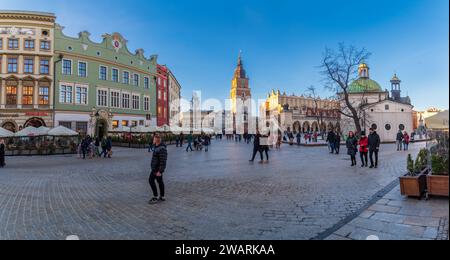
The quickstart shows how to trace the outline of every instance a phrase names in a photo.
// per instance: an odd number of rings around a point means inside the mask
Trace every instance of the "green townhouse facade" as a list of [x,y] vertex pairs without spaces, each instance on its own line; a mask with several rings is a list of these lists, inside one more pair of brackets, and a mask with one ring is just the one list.
[[78,37],[71,37],[64,35],[62,26],[56,24],[54,36],[55,48],[54,52],[55,68],[54,122],[56,126],[60,125],[94,136],[104,136],[110,131],[117,128],[140,126],[151,126],[156,125],[156,89],[157,55],[146,58],[142,49],[138,49],[134,54],[127,49],[127,41],[119,33],[105,34],[101,43],[91,42],[90,35],[87,31],[79,33]]

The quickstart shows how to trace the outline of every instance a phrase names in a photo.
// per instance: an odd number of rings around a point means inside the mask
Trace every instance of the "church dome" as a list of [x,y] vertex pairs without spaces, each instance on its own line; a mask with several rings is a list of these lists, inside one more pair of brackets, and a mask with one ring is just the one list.
[[350,93],[373,92],[383,92],[383,91],[380,85],[375,81],[370,79],[369,72],[370,68],[369,67],[366,63],[363,63],[359,65],[358,70],[359,78],[350,84],[348,91]]
[[384,92],[379,84],[379,83],[369,78],[359,78],[352,83],[350,84],[348,92],[351,93],[371,92]]

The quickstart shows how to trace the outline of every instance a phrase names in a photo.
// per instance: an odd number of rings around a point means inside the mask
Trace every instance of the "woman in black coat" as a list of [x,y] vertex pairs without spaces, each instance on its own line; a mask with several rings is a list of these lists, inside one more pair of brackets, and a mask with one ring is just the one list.
[[3,168],[5,165],[5,146],[4,141],[2,138],[0,141],[0,168]]
[[346,142],[346,146],[348,151],[348,155],[350,155],[352,163],[352,167],[357,165],[356,159],[356,155],[357,151],[358,141],[353,132],[349,132],[348,138]]

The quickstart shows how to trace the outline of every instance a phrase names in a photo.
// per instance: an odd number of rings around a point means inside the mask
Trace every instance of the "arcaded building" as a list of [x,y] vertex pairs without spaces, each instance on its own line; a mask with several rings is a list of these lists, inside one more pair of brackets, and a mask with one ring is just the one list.
[[283,130],[297,132],[321,132],[338,129],[340,128],[340,121],[339,104],[336,100],[316,98],[316,99],[306,96],[288,95],[279,91],[272,90],[269,94],[265,106],[266,117],[267,116],[275,117]]

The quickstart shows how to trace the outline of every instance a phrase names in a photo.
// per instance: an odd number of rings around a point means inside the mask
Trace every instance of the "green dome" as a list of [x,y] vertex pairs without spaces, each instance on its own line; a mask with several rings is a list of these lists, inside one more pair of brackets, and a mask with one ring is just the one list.
[[350,84],[348,92],[351,93],[371,92],[383,92],[383,91],[380,85],[375,81],[368,78],[359,78],[352,83]]

